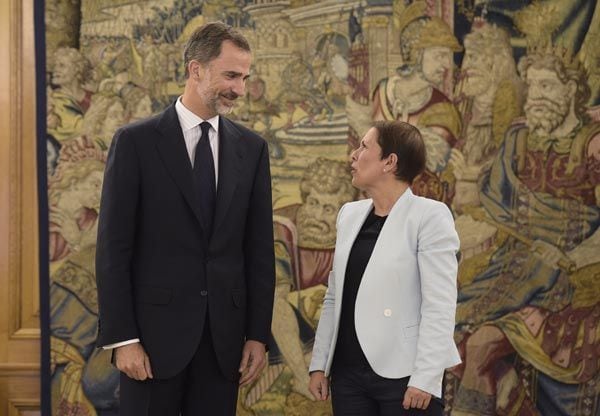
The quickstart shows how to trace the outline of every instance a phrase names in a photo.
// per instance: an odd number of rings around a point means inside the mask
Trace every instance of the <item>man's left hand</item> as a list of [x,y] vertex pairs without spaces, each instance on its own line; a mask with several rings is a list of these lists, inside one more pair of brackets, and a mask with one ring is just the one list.
[[258,341],[248,340],[244,346],[239,371],[241,373],[240,384],[242,386],[252,383],[259,375],[266,364],[266,356],[265,345]]
[[406,391],[404,398],[403,405],[404,409],[414,408],[417,409],[426,409],[430,402],[431,398],[431,394],[414,387],[409,386]]

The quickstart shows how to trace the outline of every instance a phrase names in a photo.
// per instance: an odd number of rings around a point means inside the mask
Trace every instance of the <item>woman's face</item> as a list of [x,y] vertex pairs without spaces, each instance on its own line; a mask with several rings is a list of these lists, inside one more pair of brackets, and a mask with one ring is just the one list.
[[372,186],[383,177],[387,159],[381,159],[382,149],[378,143],[377,138],[379,133],[376,128],[371,128],[365,135],[361,141],[359,147],[350,154],[351,162],[352,184],[359,189],[364,190]]

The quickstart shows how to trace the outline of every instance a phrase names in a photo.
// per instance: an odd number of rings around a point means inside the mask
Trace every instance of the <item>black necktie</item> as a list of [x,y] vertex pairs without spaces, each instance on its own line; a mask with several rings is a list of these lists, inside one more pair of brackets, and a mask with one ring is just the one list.
[[204,222],[204,226],[208,236],[210,236],[214,214],[216,197],[215,173],[214,162],[209,140],[209,130],[211,126],[209,122],[202,122],[200,126],[202,134],[195,150],[193,172],[195,185],[199,196],[200,208]]

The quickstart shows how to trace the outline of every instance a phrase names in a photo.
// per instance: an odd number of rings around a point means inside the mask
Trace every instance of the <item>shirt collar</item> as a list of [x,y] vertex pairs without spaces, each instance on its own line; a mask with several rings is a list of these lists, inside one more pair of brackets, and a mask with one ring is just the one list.
[[219,114],[207,120],[205,120],[200,117],[184,106],[180,99],[183,97],[179,96],[175,104],[175,107],[183,133],[194,128],[199,125],[204,121],[208,122],[211,126],[218,134],[219,128]]

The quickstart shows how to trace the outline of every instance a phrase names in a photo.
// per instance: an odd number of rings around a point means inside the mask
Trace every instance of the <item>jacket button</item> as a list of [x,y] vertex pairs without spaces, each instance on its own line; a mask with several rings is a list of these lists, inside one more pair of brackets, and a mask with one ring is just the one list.
[[387,317],[391,317],[392,315],[392,310],[388,308],[383,311],[384,316]]
[[204,297],[208,295],[208,291],[204,290],[203,289],[200,293],[202,297],[203,296]]

